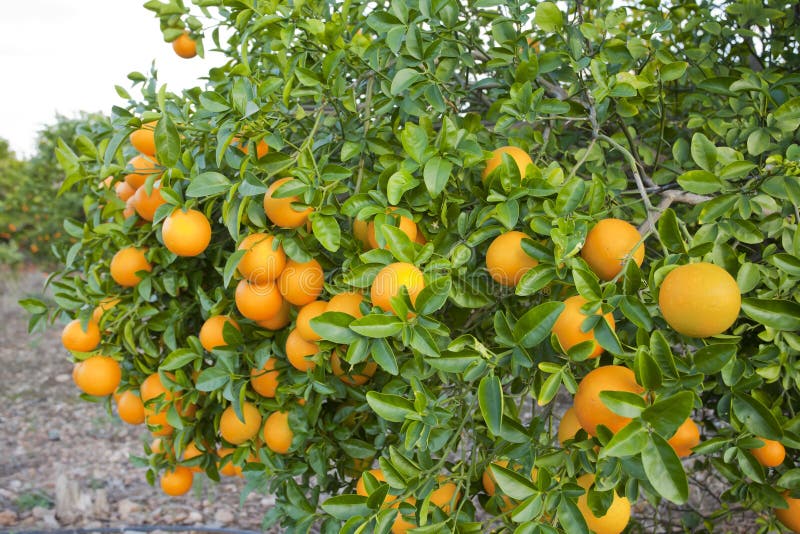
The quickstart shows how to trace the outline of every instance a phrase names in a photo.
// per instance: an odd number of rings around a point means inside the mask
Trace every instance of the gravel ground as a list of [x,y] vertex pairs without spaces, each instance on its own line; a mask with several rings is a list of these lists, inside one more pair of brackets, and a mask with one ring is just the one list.
[[202,476],[196,476],[194,489],[184,497],[170,498],[146,483],[144,468],[133,467],[128,456],[143,454],[142,443],[150,437],[142,426],[131,426],[108,414],[103,405],[83,402],[72,382],[70,357],[60,344],[60,325],[28,337],[27,330],[27,313],[16,304],[19,299],[41,293],[45,275],[33,270],[13,271],[0,267],[0,415],[0,532],[72,528],[118,527],[133,525],[196,525],[253,530],[260,530],[261,518],[273,501],[264,495],[250,494],[242,507],[238,499],[245,482],[239,479],[227,479],[215,485]]

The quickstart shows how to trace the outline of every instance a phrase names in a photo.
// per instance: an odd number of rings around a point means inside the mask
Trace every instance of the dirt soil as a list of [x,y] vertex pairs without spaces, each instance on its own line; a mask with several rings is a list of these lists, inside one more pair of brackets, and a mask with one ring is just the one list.
[[131,426],[108,414],[104,406],[82,401],[71,379],[72,365],[60,342],[60,324],[42,333],[27,335],[27,313],[16,304],[20,298],[40,295],[46,275],[34,270],[13,271],[0,267],[0,430],[0,532],[80,528],[121,527],[135,525],[197,525],[259,531],[263,515],[273,502],[269,497],[252,493],[240,507],[240,492],[245,483],[243,479],[225,479],[218,485],[201,476],[196,476],[193,491],[182,497],[169,497],[146,483],[145,469],[132,466],[129,456],[143,456],[142,443],[150,437],[143,426]]

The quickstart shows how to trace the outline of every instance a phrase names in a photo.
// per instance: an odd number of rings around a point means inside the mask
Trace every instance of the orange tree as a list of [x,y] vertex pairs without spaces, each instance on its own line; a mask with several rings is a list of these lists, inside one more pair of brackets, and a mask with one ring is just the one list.
[[210,70],[205,86],[174,94],[143,73],[129,75],[143,95],[113,109],[113,129],[97,133],[79,154],[61,144],[58,154],[67,172],[66,186],[84,193],[85,222],[65,221],[65,232],[79,241],[62,257],[65,265],[52,282],[57,309],[29,299],[23,303],[38,318],[69,317],[64,343],[75,351],[76,381],[86,394],[116,387],[128,420],[144,420],[158,438],[140,461],[170,494],[187,492],[192,473],[246,475],[248,488],[276,495],[266,520],[292,531],[417,531],[621,532],[636,501],[686,503],[691,495],[686,470],[718,473],[718,510],[698,510],[685,527],[707,526],[750,508],[761,527],[798,526],[798,383],[800,255],[798,161],[797,14],[780,1],[695,4],[644,2],[618,9],[603,1],[567,3],[417,1],[195,2],[196,6],[148,1],[169,42],[186,33],[227,55],[227,63]]

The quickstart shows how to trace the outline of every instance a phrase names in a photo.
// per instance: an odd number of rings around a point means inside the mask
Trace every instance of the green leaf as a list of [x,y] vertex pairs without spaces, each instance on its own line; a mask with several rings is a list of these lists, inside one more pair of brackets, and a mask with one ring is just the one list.
[[414,188],[419,184],[419,180],[415,179],[408,171],[401,169],[394,173],[389,179],[387,183],[387,198],[390,204],[397,205],[400,201],[404,193]]
[[159,370],[169,371],[178,369],[202,357],[202,356],[187,348],[181,348],[183,349],[178,349],[170,353],[159,366]]
[[203,391],[207,392],[219,390],[229,382],[231,377],[229,371],[226,370],[220,367],[211,367],[202,371],[198,377],[196,387],[199,391]]
[[774,415],[757,399],[749,395],[741,393],[736,393],[732,400],[732,405],[733,411],[736,416],[744,425],[748,430],[757,435],[769,439],[778,440],[783,437],[783,430]]
[[392,394],[385,394],[374,391],[369,391],[366,396],[367,401],[373,411],[380,417],[391,422],[403,422],[408,414],[416,413],[411,401],[401,396]]
[[613,437],[600,452],[600,457],[626,457],[635,455],[641,452],[648,443],[648,434],[641,422],[637,420],[634,420],[617,432]]
[[534,483],[528,478],[514,471],[496,464],[491,465],[491,473],[503,493],[514,499],[523,500],[539,492]]
[[162,116],[158,121],[154,133],[157,157],[160,164],[167,167],[174,167],[180,158],[181,146],[180,136],[177,128],[168,113],[162,109]]
[[703,170],[691,170],[680,175],[677,180],[683,189],[692,193],[701,194],[707,194],[719,191],[722,187],[722,182],[711,172]]
[[450,161],[435,155],[425,165],[423,174],[426,187],[431,196],[435,198],[445,189],[451,173],[453,165]]
[[344,521],[353,517],[367,517],[371,515],[372,511],[367,505],[368,498],[364,496],[353,494],[345,494],[331,497],[324,501],[321,506],[324,511],[340,521]]
[[563,26],[563,15],[555,3],[549,2],[545,2],[539,3],[536,7],[534,19],[535,24],[545,32],[554,32],[560,30]]
[[671,208],[667,208],[662,214],[658,221],[657,226],[658,234],[661,241],[670,251],[675,252],[682,253],[686,251],[686,246],[683,239],[676,214]]
[[503,408],[504,401],[501,384],[499,377],[492,374],[483,377],[479,383],[478,392],[478,397],[480,410],[490,432],[494,435],[499,435],[501,429]]
[[397,375],[399,372],[397,361],[392,347],[386,339],[376,339],[371,345],[371,354],[374,361],[385,371],[393,375]]
[[700,349],[695,352],[693,358],[696,368],[703,373],[707,375],[718,373],[736,354],[737,350],[737,345],[733,344],[711,344]]
[[783,300],[772,300],[764,299],[748,298],[742,300],[742,311],[750,318],[768,327],[785,331],[795,331],[800,330],[800,304],[793,301]]
[[422,163],[429,141],[425,129],[411,122],[407,122],[404,127],[400,135],[401,143],[406,153],[417,163]]
[[324,339],[335,343],[348,344],[356,341],[360,337],[348,327],[354,321],[353,317],[345,313],[339,312],[326,312],[310,320],[310,325],[313,330]]
[[524,347],[533,347],[548,337],[554,325],[564,308],[563,302],[546,302],[535,307],[527,312],[519,319],[514,327],[513,332],[514,339]]
[[540,264],[526,272],[518,283],[515,289],[515,293],[520,296],[526,296],[531,295],[541,290],[556,278],[556,270],[554,266],[545,264]]
[[403,327],[403,321],[395,315],[369,314],[350,323],[350,328],[355,332],[361,335],[372,338],[383,338],[391,336],[401,331]]
[[747,145],[748,153],[754,156],[759,155],[768,150],[770,146],[770,138],[768,130],[764,128],[758,128],[749,134],[747,141]]
[[661,66],[660,71],[662,81],[670,81],[675,80],[681,77],[684,73],[688,67],[688,63],[683,61],[677,61]]
[[397,96],[408,88],[421,78],[421,74],[417,70],[409,68],[405,68],[398,71],[393,78],[390,91],[392,96]]
[[[637,297],[631,296],[626,296],[620,301],[619,305],[620,309],[624,315],[636,325],[644,330],[649,331],[653,329],[653,323],[650,314],[644,304]],[[632,264],[635,262],[629,262]]]
[[223,175],[217,172],[209,171],[198,175],[192,179],[186,191],[186,196],[192,198],[206,197],[228,191],[231,186],[230,181]]
[[656,432],[663,437],[668,438],[672,436],[681,424],[690,416],[694,403],[694,396],[692,392],[688,391],[682,391],[670,396],[661,398],[642,412],[641,418],[652,426]]
[[642,464],[647,478],[653,487],[660,495],[676,504],[684,504],[688,498],[688,483],[686,475],[680,460],[672,447],[659,434],[651,434],[647,444],[642,451]]
[[559,524],[563,527],[565,532],[572,534],[589,534],[589,530],[585,520],[580,510],[572,499],[562,498],[558,504],[557,517]]
[[634,357],[634,368],[637,381],[640,384],[646,389],[651,390],[657,389],[661,386],[663,379],[663,374],[656,361],[646,346],[639,346]]
[[601,391],[599,395],[602,402],[607,407],[613,412],[624,417],[632,418],[640,415],[646,406],[645,400],[639,395],[634,393],[623,391]]
[[341,230],[335,217],[328,215],[316,215],[312,217],[312,229],[314,236],[321,245],[326,249],[332,252],[336,252],[340,248],[341,234]]
[[428,315],[441,309],[447,300],[453,282],[449,276],[444,276],[436,279],[426,286],[417,296],[415,303],[415,309],[419,315]]
[[776,126],[783,132],[795,132],[800,126],[800,96],[795,96],[785,102],[772,112],[773,117],[776,121]]
[[691,152],[693,159],[698,166],[702,169],[709,172],[713,172],[717,159],[717,151],[716,146],[703,134],[698,132],[693,135],[691,145]]

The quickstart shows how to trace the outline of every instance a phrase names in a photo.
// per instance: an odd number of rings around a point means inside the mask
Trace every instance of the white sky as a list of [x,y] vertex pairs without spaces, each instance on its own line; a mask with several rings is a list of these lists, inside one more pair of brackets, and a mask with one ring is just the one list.
[[[125,105],[125,101],[117,95],[113,85],[125,87],[135,99],[139,90],[132,91],[127,75],[132,70],[148,74],[153,59],[158,71],[159,84],[165,84],[174,91],[203,84],[197,79],[207,74],[209,69],[224,62],[224,55],[207,52],[205,60],[198,57],[188,60],[180,58],[173,52],[171,44],[164,42],[156,15],[142,7],[144,0],[31,0],[15,1],[3,0],[0,15],[0,136],[9,141],[12,149],[20,156],[32,154],[37,130],[54,121],[56,112],[70,117],[81,111],[110,113],[112,105]],[[208,35],[204,41],[207,48],[212,45]]]

